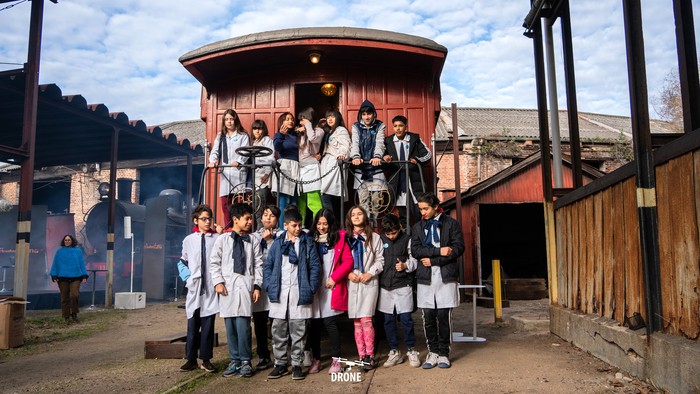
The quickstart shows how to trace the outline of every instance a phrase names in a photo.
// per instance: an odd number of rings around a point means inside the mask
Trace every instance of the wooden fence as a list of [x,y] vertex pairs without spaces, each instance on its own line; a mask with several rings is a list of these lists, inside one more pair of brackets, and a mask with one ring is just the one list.
[[[637,312],[648,322],[646,314],[636,189],[633,162],[624,167],[558,200],[555,204],[557,255],[558,301],[560,306],[588,314],[595,314],[616,320],[622,324],[626,318]],[[700,137],[687,135],[656,151],[656,195],[658,211],[662,314],[665,332],[696,340],[700,333],[700,151],[697,147]]]

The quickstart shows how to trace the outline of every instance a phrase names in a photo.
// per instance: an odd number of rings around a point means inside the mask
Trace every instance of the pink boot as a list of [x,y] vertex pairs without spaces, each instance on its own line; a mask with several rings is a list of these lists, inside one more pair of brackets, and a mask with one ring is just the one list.
[[321,364],[320,360],[316,359],[312,359],[311,367],[310,368],[308,373],[311,374],[317,373],[319,372],[321,368]]
[[339,361],[338,362],[338,358],[333,358],[332,364],[330,369],[329,370],[329,374],[339,373],[343,371],[343,367]]

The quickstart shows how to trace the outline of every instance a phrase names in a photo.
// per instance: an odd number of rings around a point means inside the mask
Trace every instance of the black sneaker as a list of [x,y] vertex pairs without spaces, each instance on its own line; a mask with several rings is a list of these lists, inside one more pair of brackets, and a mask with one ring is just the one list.
[[262,358],[258,360],[260,361],[259,362],[256,367],[256,370],[260,371],[268,368],[271,366],[271,362],[270,359],[266,358]]
[[77,323],[79,321],[76,313],[72,313],[74,314],[71,314],[71,317],[72,321]]
[[302,367],[300,366],[293,366],[292,369],[292,379],[295,380],[301,380],[305,379],[305,376],[302,370]]
[[268,379],[277,379],[290,373],[286,365],[275,365],[274,369],[272,371],[268,376]]
[[187,361],[187,362],[180,367],[180,371],[185,372],[192,371],[198,368],[198,365],[196,361],[188,360]]
[[376,360],[372,357],[368,355],[365,355],[362,359],[362,360],[364,364],[362,368],[363,368],[365,372],[370,371],[370,370],[375,368],[377,364]]
[[201,365],[201,369],[202,369],[210,373],[212,373],[216,371],[216,369],[210,361],[211,360],[203,360],[202,364]]

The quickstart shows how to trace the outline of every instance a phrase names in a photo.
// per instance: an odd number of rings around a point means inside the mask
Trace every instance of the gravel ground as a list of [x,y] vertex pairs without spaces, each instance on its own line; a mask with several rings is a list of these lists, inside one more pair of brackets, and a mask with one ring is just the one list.
[[[115,322],[111,328],[82,339],[74,339],[37,346],[16,356],[4,357],[0,365],[0,391],[6,393],[57,392],[144,393],[163,392],[183,386],[183,382],[192,380],[195,386],[182,391],[201,393],[228,392],[304,392],[395,392],[426,392],[438,390],[442,393],[482,392],[486,393],[565,392],[592,393],[650,393],[654,389],[565,342],[544,330],[520,332],[511,326],[495,326],[492,309],[478,308],[478,335],[487,339],[483,344],[454,343],[452,347],[452,368],[427,370],[412,368],[406,363],[390,368],[382,368],[361,374],[362,383],[333,382],[327,372],[330,363],[329,356],[323,353],[324,370],[301,381],[292,381],[290,376],[268,381],[266,377],[269,370],[258,373],[251,378],[227,378],[199,371],[184,373],[178,371],[183,359],[144,359],[144,340],[187,331],[184,311],[174,303],[150,304],[143,310],[119,311],[127,316]],[[504,309],[504,317],[520,314],[540,318],[546,317],[547,301],[511,301],[511,308]],[[456,330],[471,332],[471,303],[464,303],[454,311],[453,323]],[[216,326],[221,345],[215,348],[214,362],[221,368],[227,363],[226,337],[223,320],[217,317]],[[426,352],[420,310],[414,316],[418,348],[423,359]],[[350,358],[356,356],[350,325],[345,324],[343,334],[346,339],[343,345],[343,354]],[[386,342],[379,340],[378,353],[380,364],[384,362],[388,350]],[[329,346],[323,341],[322,350],[326,352]],[[66,330],[74,329],[80,324],[67,326]]]

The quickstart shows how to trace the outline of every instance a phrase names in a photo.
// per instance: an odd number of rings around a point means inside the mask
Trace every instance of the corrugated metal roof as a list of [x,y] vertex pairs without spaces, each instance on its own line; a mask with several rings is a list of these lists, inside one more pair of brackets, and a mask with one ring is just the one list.
[[175,134],[180,139],[188,139],[192,144],[204,146],[206,141],[206,123],[203,121],[198,119],[196,120],[191,120],[175,121],[159,125],[158,126],[164,134]]
[[[541,151],[537,151],[523,160],[472,186],[468,189],[461,192],[462,201],[469,200],[501,183],[507,182],[529,167],[538,165],[541,161]],[[597,179],[605,174],[595,168],[585,163],[582,163],[582,171],[585,176],[591,179]],[[449,210],[453,209],[456,202],[456,196],[444,201],[441,205],[445,210]],[[571,168],[571,161],[568,156],[564,156],[562,160],[565,166]]]
[[[458,136],[468,138],[503,138],[539,140],[539,131],[538,114],[536,109],[469,108],[457,108],[458,122]],[[614,141],[622,138],[631,140],[632,136],[631,127],[631,118],[623,116],[609,115],[579,112],[579,132],[581,141]],[[436,127],[435,136],[437,140],[446,140],[452,136],[452,119],[450,107],[442,107],[440,116]],[[670,123],[657,120],[651,120],[651,133],[676,133]],[[569,140],[568,121],[568,110],[559,111],[560,134],[564,140]]]
[[[80,95],[64,95],[56,84],[46,84],[39,87],[36,137],[35,144],[35,168],[86,163],[106,162],[110,160],[112,135],[115,128],[119,129],[119,141],[118,160],[138,160],[203,154],[202,146],[193,144],[187,139],[178,139],[175,134],[164,133],[160,127],[150,127],[140,120],[130,120],[124,112],[111,112],[105,104],[88,104],[86,99]],[[0,73],[0,145],[11,149],[0,149],[0,161],[11,162],[20,159],[14,151],[18,151],[22,143],[22,134],[24,91],[24,75],[19,69],[12,72]]]

